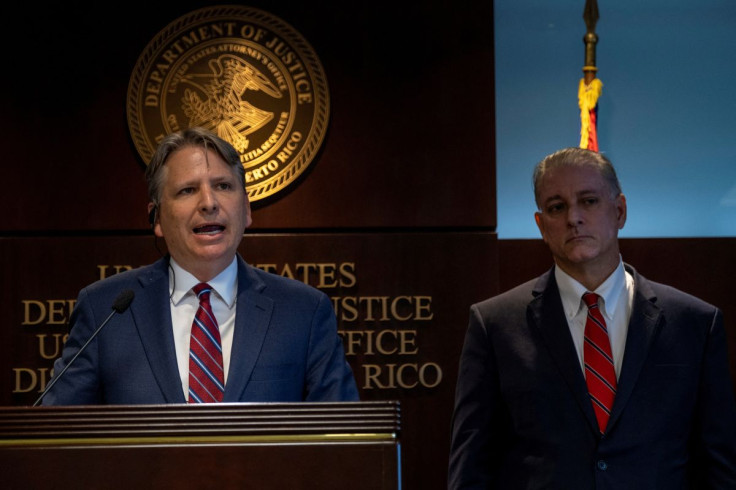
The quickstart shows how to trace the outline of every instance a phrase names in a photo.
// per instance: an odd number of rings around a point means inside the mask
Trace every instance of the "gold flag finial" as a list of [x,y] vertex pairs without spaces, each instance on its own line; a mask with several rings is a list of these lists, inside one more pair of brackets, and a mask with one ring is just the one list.
[[583,69],[586,84],[590,83],[594,77],[597,70],[596,63],[596,45],[599,37],[595,34],[595,29],[599,16],[598,6],[596,0],[586,0],[583,15],[587,30],[583,40],[585,44],[585,63]]

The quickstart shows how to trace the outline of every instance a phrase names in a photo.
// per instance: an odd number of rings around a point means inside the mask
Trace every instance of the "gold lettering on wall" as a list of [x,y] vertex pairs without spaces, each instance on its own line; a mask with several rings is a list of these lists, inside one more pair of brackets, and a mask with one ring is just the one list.
[[[76,299],[34,299],[21,299],[22,316],[21,325],[25,327],[33,327],[37,357],[44,363],[51,363],[49,367],[34,368],[28,367],[13,367],[14,378],[13,393],[41,392],[46,388],[46,384],[53,374],[53,362],[60,356],[68,335],[68,325],[72,311],[76,304]],[[104,264],[96,266],[97,277],[101,279],[132,269],[133,265],[111,265]],[[36,333],[40,329],[49,330],[62,330],[40,333]]]
[[355,271],[355,264],[351,262],[344,262],[342,263],[297,263],[293,265],[289,264],[256,264],[255,266],[265,271],[285,277],[298,280],[319,289],[344,288],[350,288],[355,286],[357,282]]
[[23,310],[23,318],[22,325],[38,325],[42,324],[49,325],[65,325],[77,300],[22,300]]
[[[254,265],[267,272],[298,280],[321,290],[329,295],[338,321],[338,332],[343,341],[347,358],[357,365],[354,369],[360,387],[365,390],[420,389],[433,389],[443,382],[443,370],[440,364],[424,357],[421,350],[422,335],[430,335],[434,318],[433,296],[412,291],[392,291],[388,294],[355,294],[369,292],[358,289],[359,283],[356,262],[333,262],[262,263]],[[35,368],[13,367],[15,378],[13,393],[42,392],[51,376],[53,361],[60,356],[68,334],[68,323],[77,299],[34,299],[21,299],[22,326],[34,329],[37,357],[43,364],[52,363],[49,367]],[[101,279],[132,269],[132,265],[102,264],[96,266],[97,276]],[[382,286],[371,284],[372,288]]]
[[433,388],[439,385],[442,380],[442,369],[437,363],[431,362],[421,364],[411,363],[398,364],[388,363],[383,365],[377,364],[364,364],[363,369],[365,377],[364,389],[370,389],[374,388],[383,389],[401,388],[410,389],[420,386],[427,388]]
[[130,270],[134,267],[130,265],[98,265],[99,279],[103,279],[116,274],[128,270]]
[[36,369],[26,368],[12,368],[15,375],[15,381],[13,393],[25,393],[33,391],[42,392],[45,388],[46,384],[52,375],[50,368],[40,368]]
[[355,262],[341,262],[337,263],[255,264],[260,268],[268,272],[299,280],[323,290],[335,289],[339,292],[326,291],[330,296],[338,321],[339,333],[343,340],[346,356],[350,359],[358,358],[364,360],[356,373],[362,389],[369,390],[411,389],[422,388],[430,389],[438,386],[443,381],[443,369],[438,363],[423,359],[418,344],[420,327],[426,328],[434,318],[432,297],[424,294],[364,295],[340,294],[354,289],[359,285]]

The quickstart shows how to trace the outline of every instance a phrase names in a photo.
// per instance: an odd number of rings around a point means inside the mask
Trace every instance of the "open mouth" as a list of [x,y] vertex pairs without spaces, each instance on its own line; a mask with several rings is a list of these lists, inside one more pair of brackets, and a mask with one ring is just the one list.
[[225,227],[221,225],[207,225],[199,227],[193,229],[195,234],[213,235],[224,231]]

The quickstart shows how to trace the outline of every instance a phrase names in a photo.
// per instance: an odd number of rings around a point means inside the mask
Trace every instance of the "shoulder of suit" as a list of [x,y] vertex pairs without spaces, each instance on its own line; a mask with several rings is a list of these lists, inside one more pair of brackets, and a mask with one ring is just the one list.
[[646,278],[640,274],[635,274],[635,294],[640,294],[660,308],[664,308],[669,310],[692,309],[697,309],[710,314],[713,309],[718,309],[718,307],[690,293],[668,284],[662,283]]
[[698,307],[707,309],[716,308],[716,306],[692,294],[670,285],[649,280],[647,283],[656,296],[656,303],[659,307],[670,304],[676,304],[688,307]]
[[168,277],[168,273],[167,266],[164,259],[160,259],[154,263],[133,268],[118,272],[100,279],[89,285],[88,288],[94,290],[121,287],[127,284],[132,285],[140,280],[147,281],[155,280],[161,277]]
[[538,288],[539,281],[542,276],[529,280],[499,294],[486,299],[476,304],[478,307],[499,306],[504,306],[519,303],[525,305],[532,301],[535,297],[534,291]]

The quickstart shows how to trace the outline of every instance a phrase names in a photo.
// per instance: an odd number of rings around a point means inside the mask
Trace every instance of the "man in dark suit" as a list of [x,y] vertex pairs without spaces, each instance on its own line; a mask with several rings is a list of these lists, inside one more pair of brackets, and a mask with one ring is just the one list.
[[[156,263],[103,279],[81,290],[70,320],[70,335],[54,368],[57,377],[107,316],[121,291],[131,290],[134,298],[129,308],[113,317],[68,369],[42,399],[45,405],[100,404],[149,404],[199,402],[253,402],[358,401],[358,392],[350,366],[346,361],[330,300],[324,293],[303,283],[262,271],[247,264],[236,251],[251,221],[250,205],[245,188],[245,173],[237,152],[229,143],[203,129],[193,128],[168,135],[159,145],[146,171],[149,193],[149,216],[155,235],[164,239],[169,253]],[[209,304],[201,309],[210,320],[196,320],[203,331],[209,329],[214,350],[190,351],[194,317],[201,305],[194,288],[209,290]],[[195,376],[195,364],[210,356],[214,361],[201,375]]]
[[[615,490],[736,489],[736,404],[729,372],[722,312],[714,306],[666,285],[647,280],[621,259],[617,232],[625,225],[627,209],[615,170],[606,156],[587,150],[569,147],[544,158],[534,171],[537,225],[554,258],[554,266],[546,273],[507,292],[473,305],[460,361],[455,400],[449,468],[449,488]],[[582,300],[585,292],[596,293],[588,303]]]

